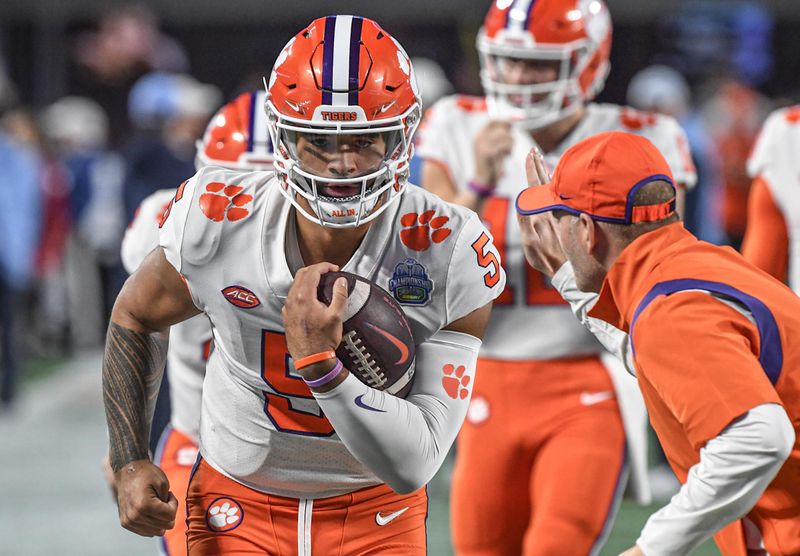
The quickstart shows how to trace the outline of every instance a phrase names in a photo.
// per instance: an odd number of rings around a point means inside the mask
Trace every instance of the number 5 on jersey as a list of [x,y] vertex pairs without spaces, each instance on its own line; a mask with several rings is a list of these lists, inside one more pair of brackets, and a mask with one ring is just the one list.
[[308,387],[300,377],[292,374],[293,368],[288,351],[284,334],[265,330],[262,333],[262,378],[273,392],[263,391],[265,398],[265,412],[278,431],[295,434],[321,437],[330,436],[334,433],[333,427],[317,405]]

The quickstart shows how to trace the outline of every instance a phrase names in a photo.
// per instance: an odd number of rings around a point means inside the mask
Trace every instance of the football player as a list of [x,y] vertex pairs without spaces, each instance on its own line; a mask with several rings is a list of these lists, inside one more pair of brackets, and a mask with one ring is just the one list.
[[747,260],[787,284],[796,292],[800,293],[800,268],[797,257],[800,252],[800,245],[797,231],[800,220],[800,199],[797,194],[796,184],[798,171],[797,149],[800,145],[800,105],[774,111],[764,124],[748,163],[748,171],[753,180],[748,202],[747,227],[742,246],[742,253]]
[[[429,111],[420,134],[418,152],[424,159],[422,186],[444,198],[478,211],[494,236],[508,275],[508,284],[496,303],[481,350],[480,371],[466,422],[460,434],[452,488],[452,532],[456,552],[461,555],[522,554],[595,554],[602,547],[625,483],[626,433],[637,444],[628,453],[639,478],[646,477],[645,415],[641,397],[619,361],[609,355],[579,323],[552,284],[525,263],[514,208],[514,198],[525,185],[524,160],[533,147],[540,149],[551,170],[569,145],[599,132],[621,128],[651,139],[666,156],[679,183],[693,185],[695,174],[682,130],[672,118],[589,101],[602,89],[609,67],[612,27],[606,5],[600,0],[497,0],[490,8],[477,39],[485,98],[456,96],[443,99]],[[647,500],[646,482],[639,480],[640,499]],[[482,487],[487,475],[496,479],[492,489]]]
[[[160,435],[153,461],[163,470],[178,501],[178,515],[185,515],[185,499],[191,469],[197,458],[202,387],[206,366],[212,347],[212,334],[208,319],[198,315],[171,327],[166,370],[169,387],[170,410],[169,423]],[[210,121],[203,138],[197,145],[196,167],[217,166],[245,171],[272,170],[272,151],[264,109],[265,91],[255,91],[242,94],[221,108]],[[174,188],[157,191],[143,201],[125,235],[122,244],[122,261],[127,271],[132,274],[152,250],[158,247],[159,224],[163,214],[176,192]],[[186,554],[186,528],[184,520],[178,519],[174,528],[166,532],[161,543],[161,553],[173,556]]]
[[[120,523],[140,535],[161,535],[175,524],[177,503],[165,476],[147,457],[148,406],[159,381],[163,344],[159,335],[166,327],[203,312],[211,322],[214,342],[203,387],[199,456],[187,490],[188,553],[425,554],[426,484],[441,464],[467,412],[478,349],[493,301],[505,285],[505,277],[490,235],[474,213],[406,184],[412,137],[420,119],[419,97],[409,57],[395,39],[370,19],[340,15],[317,19],[290,40],[277,59],[267,85],[267,107],[276,175],[260,171],[245,173],[208,166],[178,188],[161,221],[160,244],[129,279],[117,301],[109,329],[103,373],[112,466],[118,479]],[[405,400],[364,385],[330,354],[340,343],[347,284],[338,280],[330,307],[316,300],[320,275],[339,268],[365,277],[390,291],[404,309],[415,337],[415,382]]]

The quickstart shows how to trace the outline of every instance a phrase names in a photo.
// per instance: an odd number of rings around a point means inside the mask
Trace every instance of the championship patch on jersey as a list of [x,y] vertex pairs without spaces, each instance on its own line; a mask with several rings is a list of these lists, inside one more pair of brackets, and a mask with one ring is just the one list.
[[232,530],[239,526],[242,522],[244,517],[244,513],[240,504],[231,498],[227,497],[222,497],[214,500],[207,508],[205,515],[207,527],[210,531],[219,532],[227,532]]
[[396,265],[392,277],[389,282],[389,289],[397,301],[402,304],[413,305],[426,305],[430,300],[430,295],[434,288],[434,284],[430,279],[424,266],[412,258],[408,258]]

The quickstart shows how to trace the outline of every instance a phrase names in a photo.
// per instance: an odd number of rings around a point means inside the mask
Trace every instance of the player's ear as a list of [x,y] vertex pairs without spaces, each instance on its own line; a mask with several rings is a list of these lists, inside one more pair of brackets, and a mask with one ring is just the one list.
[[579,243],[588,254],[592,254],[596,250],[598,242],[598,230],[595,221],[589,216],[581,212],[575,220],[576,232],[576,236]]

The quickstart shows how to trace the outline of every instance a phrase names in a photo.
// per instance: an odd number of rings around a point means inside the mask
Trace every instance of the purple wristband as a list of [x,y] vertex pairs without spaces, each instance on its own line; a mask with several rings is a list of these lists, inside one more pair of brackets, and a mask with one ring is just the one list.
[[303,379],[307,386],[311,388],[316,388],[327,384],[336,378],[342,371],[344,367],[341,361],[337,358],[335,366],[328,373],[321,377],[317,379],[313,380],[307,380]]
[[467,185],[471,191],[473,191],[478,197],[483,198],[487,197],[493,194],[496,186],[491,186],[478,182],[474,180],[470,180]]

